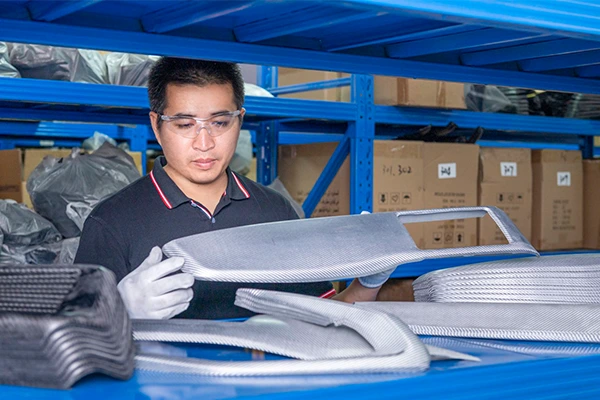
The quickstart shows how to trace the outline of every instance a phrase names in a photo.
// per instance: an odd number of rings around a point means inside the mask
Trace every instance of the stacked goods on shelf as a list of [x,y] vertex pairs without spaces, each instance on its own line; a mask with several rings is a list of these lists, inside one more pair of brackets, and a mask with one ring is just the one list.
[[[39,227],[50,226],[57,231],[57,238],[28,243],[17,243],[13,240],[5,241],[0,253],[0,262],[25,263],[39,264],[56,262],[69,263],[73,260],[78,244],[78,238],[86,218],[97,203],[140,177],[139,168],[127,153],[105,142],[101,148],[91,154],[81,154],[77,151],[59,150],[49,151],[38,149],[25,150],[25,169],[28,180],[27,189],[31,195],[36,212],[16,203],[6,210],[0,209],[0,236],[11,237],[15,236],[14,229],[18,230],[19,235],[39,237],[37,233]],[[22,202],[23,196],[21,150],[6,150],[0,152],[0,198]]]
[[9,53],[8,47],[6,43],[0,41],[0,77],[19,78],[21,77],[18,71],[15,67],[10,64]]
[[[465,109],[464,92],[464,85],[459,83],[401,78],[382,76],[374,76],[374,103],[385,105],[398,105]],[[278,68],[278,85],[283,86],[338,79],[349,75],[331,71],[321,71],[286,68]],[[279,97],[319,100],[350,102],[350,87],[340,87],[338,88],[326,89],[282,95]]]
[[583,160],[584,189],[583,207],[584,221],[584,247],[588,249],[600,249],[600,207],[598,207],[598,201],[600,198],[600,160]]
[[577,151],[543,150],[534,150],[532,154],[533,184],[532,244],[539,250],[561,250],[582,248],[583,244],[583,168],[581,152]]
[[131,322],[117,289],[117,284],[113,273],[102,267],[81,265],[77,266],[43,265],[24,268],[17,265],[0,266],[0,363],[0,384],[68,389],[82,377],[95,373],[102,373],[118,379],[128,379],[133,375],[135,350]]
[[[503,210],[512,220],[527,239],[531,242],[532,218],[532,175],[531,150],[527,149],[507,148],[481,148],[480,155],[479,200],[479,205],[486,206],[495,206]],[[507,239],[490,217],[479,219],[479,245],[505,244]]]
[[103,56],[97,51],[15,43],[8,44],[10,57],[10,64],[16,68],[23,78],[45,79],[77,82],[104,83],[108,82],[106,64]]
[[[429,143],[406,141],[375,141],[374,146],[373,175],[373,211],[378,212],[468,206],[477,206],[478,145],[469,144],[441,143]],[[335,149],[336,143],[321,143],[304,145],[280,146],[279,170],[280,178],[298,204],[303,202]],[[472,246],[477,244],[477,231],[476,220],[460,220],[421,224],[412,224],[407,227],[419,248],[435,248]],[[312,216],[322,216],[343,215],[349,213],[349,164],[346,160],[324,195]]]

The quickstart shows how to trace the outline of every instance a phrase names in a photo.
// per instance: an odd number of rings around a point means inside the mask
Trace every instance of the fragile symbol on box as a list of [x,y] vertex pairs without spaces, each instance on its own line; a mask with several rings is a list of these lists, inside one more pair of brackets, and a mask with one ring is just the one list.
[[569,172],[557,172],[557,185],[560,186],[571,186],[571,173]]
[[521,193],[517,193],[516,198],[516,202],[517,204],[521,204],[523,203],[524,195]]
[[412,200],[412,197],[410,192],[405,192],[403,193],[402,202],[404,204],[411,204]]
[[442,233],[440,232],[434,232],[433,235],[433,239],[434,243],[440,243],[442,239]]
[[517,175],[517,163],[515,162],[501,162],[500,164],[501,172],[501,176],[504,177],[516,177]]
[[400,194],[398,193],[391,193],[390,198],[391,204],[400,204]]
[[379,204],[387,204],[388,202],[388,198],[387,193],[379,193]]
[[457,174],[456,169],[456,163],[445,163],[443,164],[438,164],[438,178],[441,179],[447,179],[456,178]]
[[498,203],[503,203],[505,200],[505,195],[502,193],[498,193],[497,197]]
[[457,232],[456,239],[457,237],[457,243],[463,243],[464,239],[464,233],[460,232]]

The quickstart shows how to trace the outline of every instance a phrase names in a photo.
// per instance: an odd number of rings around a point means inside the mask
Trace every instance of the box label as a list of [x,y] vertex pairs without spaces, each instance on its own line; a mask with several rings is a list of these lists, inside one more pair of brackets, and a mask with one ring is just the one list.
[[560,186],[571,186],[571,173],[569,172],[557,172],[557,185]]
[[457,177],[457,172],[456,163],[446,163],[442,164],[438,164],[438,178],[441,179],[452,179]]
[[515,162],[502,162],[500,163],[501,175],[503,177],[517,177],[517,163]]

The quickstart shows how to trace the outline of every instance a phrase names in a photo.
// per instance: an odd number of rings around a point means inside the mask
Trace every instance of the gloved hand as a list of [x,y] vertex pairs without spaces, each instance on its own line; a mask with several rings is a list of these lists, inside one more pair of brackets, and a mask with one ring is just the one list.
[[118,290],[131,318],[144,319],[169,319],[187,309],[193,296],[192,286],[195,280],[192,274],[186,273],[180,273],[170,276],[166,276],[181,269],[185,260],[180,257],[173,257],[162,261],[162,250],[158,247],[154,247],[147,258],[143,261],[141,265],[120,281],[118,285]]
[[[368,276],[358,278],[359,283],[363,286],[367,288],[377,288],[381,286],[389,279],[390,275],[394,272],[396,268],[395,268]],[[370,212],[366,211],[362,211],[361,214],[370,214]]]

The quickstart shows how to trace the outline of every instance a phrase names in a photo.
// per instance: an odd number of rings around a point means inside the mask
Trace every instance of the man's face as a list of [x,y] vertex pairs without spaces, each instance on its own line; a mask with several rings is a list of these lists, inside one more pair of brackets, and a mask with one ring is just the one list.
[[[241,122],[239,118],[233,119],[231,129],[217,137],[210,136],[206,129],[201,129],[195,138],[188,138],[180,136],[168,129],[164,120],[159,127],[157,123],[158,115],[151,113],[152,126],[156,137],[162,148],[168,163],[168,168],[179,177],[196,184],[209,184],[214,182],[224,173],[234,154],[239,136]],[[231,84],[213,84],[202,87],[194,85],[180,85],[168,84],[166,91],[166,107],[162,114],[168,116],[176,116],[181,115],[200,118],[208,118],[223,112],[237,111]]]

